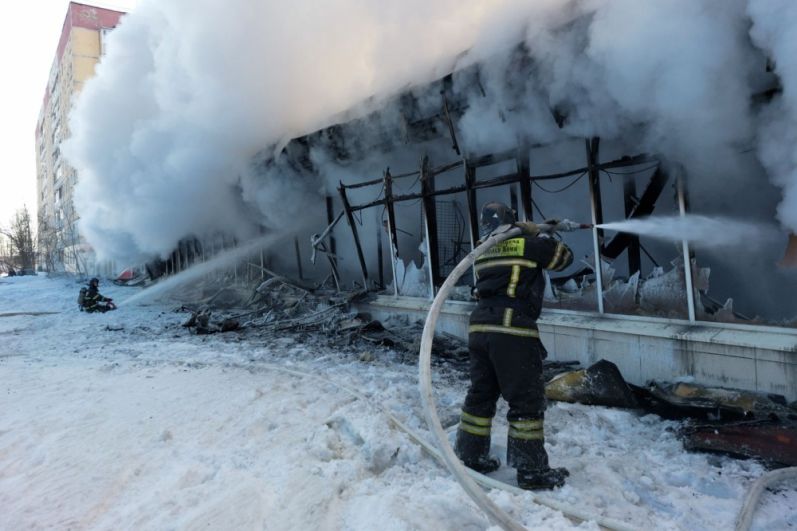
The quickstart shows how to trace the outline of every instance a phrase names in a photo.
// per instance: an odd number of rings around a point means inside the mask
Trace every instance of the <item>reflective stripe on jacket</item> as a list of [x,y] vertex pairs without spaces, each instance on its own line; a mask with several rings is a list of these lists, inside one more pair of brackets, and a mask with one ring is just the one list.
[[471,314],[469,331],[473,333],[484,332],[496,332],[528,337],[538,337],[536,322],[540,314],[545,285],[542,269],[561,271],[573,262],[573,253],[567,245],[553,238],[523,235],[503,241],[494,246],[476,260],[474,267],[477,279],[476,286],[479,298],[478,306]]

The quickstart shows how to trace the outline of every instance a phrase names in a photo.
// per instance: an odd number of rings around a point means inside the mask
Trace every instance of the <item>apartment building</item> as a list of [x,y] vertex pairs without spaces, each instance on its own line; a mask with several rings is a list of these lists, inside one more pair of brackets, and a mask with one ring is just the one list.
[[37,181],[37,208],[40,263],[45,269],[57,271],[86,272],[96,269],[90,248],[81,238],[77,229],[78,214],[73,207],[73,190],[78,178],[74,169],[69,166],[61,155],[61,144],[69,135],[68,116],[74,100],[86,81],[94,75],[95,67],[102,55],[105,36],[118,24],[123,12],[78,3],[70,1],[36,125]]

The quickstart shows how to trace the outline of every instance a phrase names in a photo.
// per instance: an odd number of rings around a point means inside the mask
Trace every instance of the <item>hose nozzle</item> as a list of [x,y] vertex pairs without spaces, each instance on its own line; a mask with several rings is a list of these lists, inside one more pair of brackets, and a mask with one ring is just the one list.
[[563,232],[568,232],[583,229],[590,229],[594,226],[591,224],[580,223],[565,219],[561,221],[554,226],[554,231]]
[[576,230],[593,228],[593,224],[580,223],[565,219],[560,221],[548,222],[538,225],[540,232],[550,233],[561,232],[571,232]]

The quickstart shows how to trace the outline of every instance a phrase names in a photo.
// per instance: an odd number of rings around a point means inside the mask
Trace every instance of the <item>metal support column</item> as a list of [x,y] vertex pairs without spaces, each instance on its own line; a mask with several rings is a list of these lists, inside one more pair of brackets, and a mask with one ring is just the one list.
[[299,280],[303,280],[303,274],[300,249],[298,237],[294,237],[294,245],[297,265],[298,273]]
[[[332,224],[335,220],[333,200],[333,196],[327,195],[326,200],[327,220],[328,226]],[[337,265],[336,240],[333,233],[330,232],[329,239],[331,259],[334,264]]]
[[427,253],[427,261],[429,266],[430,280],[429,278],[430,298],[434,298],[436,286],[440,284],[439,273],[439,253],[437,233],[436,210],[435,198],[433,194],[435,189],[434,180],[434,175],[431,171],[430,164],[428,156],[423,156],[421,163],[421,173],[420,180],[422,191],[422,199],[425,225]]
[[523,207],[523,221],[533,221],[531,180],[530,167],[529,148],[521,145],[517,159],[517,165],[518,175],[520,179],[521,203]]
[[479,238],[479,230],[478,211],[476,191],[473,187],[476,179],[476,168],[468,164],[467,159],[465,159],[464,164],[465,180],[469,219],[469,224],[472,249],[474,249]]
[[351,229],[362,273],[363,281],[363,289],[368,291],[368,273],[356,225],[348,199],[344,185],[340,181],[339,186],[339,191],[348,223]]
[[387,215],[388,216],[387,223],[388,235],[390,250],[390,259],[392,276],[393,280],[394,296],[399,296],[396,262],[399,258],[395,212],[393,200],[392,179],[389,169],[384,172],[384,191]]
[[378,284],[380,290],[384,289],[384,273],[383,268],[384,264],[382,235],[383,229],[381,222],[381,216],[379,210],[374,209],[376,235],[377,255]]
[[[690,322],[696,322],[695,301],[693,283],[693,272],[691,256],[688,242],[682,239],[682,249],[684,264],[684,274],[685,278],[688,316]],[[687,209],[687,203],[683,169],[679,168],[677,178],[677,192],[680,216],[685,217]]]
[[[233,275],[234,277],[234,284],[236,284],[237,286],[238,280],[238,276],[239,262],[237,259],[234,263]],[[237,246],[237,241],[234,237],[233,239],[231,248],[234,250]]]
[[598,136],[590,139],[586,139],[586,146],[589,176],[589,185],[591,209],[594,259],[595,267],[597,307],[599,313],[604,314],[603,287],[601,251],[603,240],[603,230],[597,228],[597,225],[603,223],[602,206],[600,192],[600,178],[598,166],[599,140]]

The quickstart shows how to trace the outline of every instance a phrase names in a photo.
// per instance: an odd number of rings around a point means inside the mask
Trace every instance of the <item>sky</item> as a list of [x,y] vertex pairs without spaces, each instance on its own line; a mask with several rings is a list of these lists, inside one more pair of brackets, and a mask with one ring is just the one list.
[[[0,146],[3,162],[3,171],[0,175],[0,227],[8,226],[16,211],[26,205],[34,218],[37,206],[36,197],[35,127],[51,66],[54,59],[69,0],[22,0],[4,3],[4,28],[0,35],[0,64],[5,65],[6,74],[0,99]],[[136,4],[137,0],[98,1],[87,0],[82,3],[129,12]]]

